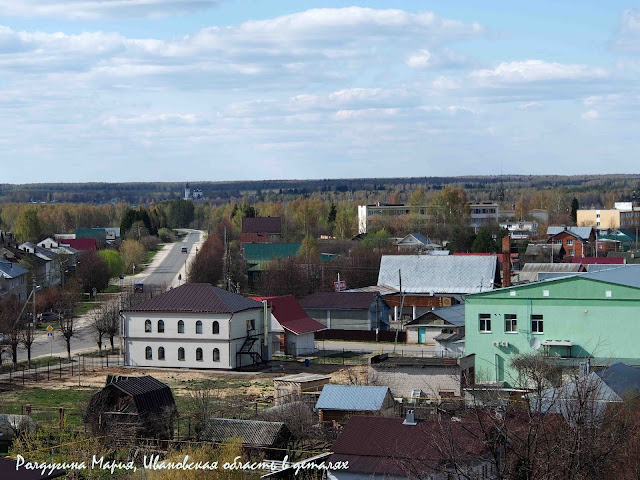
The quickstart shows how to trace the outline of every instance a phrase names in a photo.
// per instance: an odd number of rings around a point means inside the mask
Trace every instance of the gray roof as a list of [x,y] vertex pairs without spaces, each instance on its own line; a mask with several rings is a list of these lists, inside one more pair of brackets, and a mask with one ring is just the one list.
[[434,315],[457,327],[465,327],[465,304],[459,304],[449,307],[438,308],[428,312],[409,322],[405,325],[407,326],[424,324],[425,320],[432,321],[427,319],[434,317],[432,316]]
[[217,442],[224,442],[232,438],[241,438],[243,445],[260,446],[270,446],[278,443],[279,440],[290,436],[290,432],[283,422],[275,422],[218,418],[210,418],[207,423],[201,435],[202,440]]
[[381,261],[378,280],[378,285],[384,285],[399,289],[399,270],[402,276],[402,290],[407,293],[437,293],[466,294],[483,292],[493,290],[497,265],[497,259],[496,255],[484,256],[441,256],[419,255],[383,255]]
[[16,264],[0,259],[0,275],[5,278],[15,278],[28,273],[28,271],[22,267]]
[[420,233],[410,233],[396,242],[397,245],[416,245],[418,244],[426,246],[441,247],[441,245],[434,243],[427,237]]
[[324,386],[315,408],[326,410],[359,411],[380,411],[384,406],[385,399],[389,391],[389,387],[381,386],[367,386],[335,385],[330,384]]
[[205,283],[187,283],[125,309],[124,311],[135,311],[146,312],[150,311],[173,312],[216,313],[233,313],[256,308],[262,308],[262,303]]
[[587,226],[570,226],[566,227],[562,226],[549,226],[547,230],[547,235],[554,235],[562,232],[566,230],[569,232],[582,239],[588,239],[591,234],[593,227]]
[[582,265],[579,263],[528,263],[524,265],[521,271],[526,272],[528,271],[533,272],[578,272]]
[[597,372],[597,373],[605,384],[615,392],[621,398],[627,394],[632,393],[636,395],[640,395],[640,370],[623,363],[617,363],[605,369]]
[[563,247],[559,244],[528,244],[525,252],[525,256],[534,256],[542,254],[550,255],[550,250],[552,251],[554,256],[559,256]]
[[587,273],[581,276],[584,278],[602,281],[631,287],[640,288],[640,265],[620,265],[619,267]]
[[434,337],[435,342],[446,343],[451,343],[465,338],[465,335],[461,333],[442,333]]

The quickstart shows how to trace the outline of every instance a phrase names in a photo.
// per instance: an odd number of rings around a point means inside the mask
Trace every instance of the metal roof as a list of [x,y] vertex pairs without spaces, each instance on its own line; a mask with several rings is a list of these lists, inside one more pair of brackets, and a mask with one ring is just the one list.
[[597,280],[631,287],[640,288],[640,265],[624,265],[621,266],[593,272],[589,272],[581,276],[583,278]]
[[175,403],[170,387],[151,376],[147,376],[138,377],[130,377],[124,380],[117,381],[109,384],[104,388],[115,388],[132,397],[136,405],[137,410],[140,415],[144,415],[152,413],[164,413],[166,408],[175,409]]
[[581,263],[526,263],[521,270],[523,272],[578,272],[581,267]]
[[400,289],[399,271],[402,277],[402,290],[407,293],[441,293],[464,294],[483,292],[493,290],[496,275],[497,263],[497,256],[459,256],[399,255],[395,256],[383,255],[381,261],[378,280],[378,285],[384,285]]
[[442,333],[434,337],[435,342],[442,342],[440,343],[446,342],[451,343],[465,338],[465,335],[461,333]]
[[289,382],[302,383],[311,382],[330,379],[332,377],[329,375],[314,374],[304,373],[289,375],[287,376],[279,377],[272,379],[275,381]]
[[315,292],[299,300],[300,306],[305,309],[369,309],[371,305],[375,302],[378,296],[378,292]]
[[242,220],[242,233],[281,233],[282,230],[280,217],[244,217]]
[[442,245],[434,243],[427,237],[420,233],[410,233],[396,242],[397,245],[416,245],[431,246],[437,248]]
[[386,396],[390,392],[389,387],[381,386],[333,385],[329,384],[324,386],[315,408],[326,410],[359,411],[378,411],[383,408]]
[[234,313],[251,309],[262,308],[262,303],[205,283],[188,283],[156,296],[123,310],[130,312],[146,312],[150,311],[171,312],[224,313]]
[[0,275],[5,278],[15,278],[28,273],[28,271],[22,267],[16,264],[10,262],[0,258]]
[[283,422],[273,422],[250,420],[246,420],[219,418],[210,418],[202,432],[201,437],[203,440],[215,442],[224,442],[232,438],[241,438],[243,445],[260,446],[270,446],[276,444],[281,440],[290,436],[290,432]]
[[564,231],[566,231],[582,239],[587,239],[590,237],[593,227],[585,226],[567,226],[569,227],[561,226],[549,226],[547,229],[547,235],[555,235]]
[[[273,316],[283,328],[297,335],[328,329],[324,325],[308,316],[308,315],[292,295],[277,297],[269,297],[265,298]],[[259,297],[251,297],[257,301],[261,301],[263,298]]]
[[[427,325],[433,322],[435,316],[457,327],[465,327],[465,304],[458,304],[450,307],[439,308],[429,311],[413,320],[409,321],[406,325],[406,327]],[[437,325],[438,327],[442,327],[442,325]]]

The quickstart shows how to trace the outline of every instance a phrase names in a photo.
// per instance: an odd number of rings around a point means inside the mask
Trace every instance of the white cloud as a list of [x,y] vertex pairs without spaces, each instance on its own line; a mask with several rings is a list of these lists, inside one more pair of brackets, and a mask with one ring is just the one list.
[[478,81],[484,84],[496,84],[523,83],[547,81],[578,80],[600,78],[606,77],[607,73],[604,69],[592,67],[586,65],[572,64],[563,64],[555,62],[548,62],[541,60],[528,60],[524,61],[504,62],[492,69],[483,69],[474,71],[469,74],[470,78]]
[[77,20],[90,20],[112,18],[153,17],[160,17],[175,14],[183,14],[213,7],[221,0],[63,0],[0,0],[0,15],[29,17],[38,16],[45,16]]
[[591,109],[580,116],[584,120],[594,120],[599,119],[600,115],[598,111],[594,109]]
[[432,56],[430,52],[425,49],[421,49],[417,54],[412,55],[407,59],[406,63],[409,67],[414,68],[427,68],[430,64],[430,60]]
[[520,104],[517,109],[524,110],[537,110],[542,108],[543,107],[542,103],[538,102],[526,102],[528,103]]
[[143,125],[163,123],[194,124],[198,123],[199,119],[197,115],[193,114],[165,113],[147,113],[143,114],[130,116],[110,116],[103,121],[103,125],[107,125],[111,126],[116,125]]
[[620,51],[632,52],[635,53],[640,52],[640,11],[633,9],[627,9],[622,13],[618,29],[618,31],[613,43],[614,48]]

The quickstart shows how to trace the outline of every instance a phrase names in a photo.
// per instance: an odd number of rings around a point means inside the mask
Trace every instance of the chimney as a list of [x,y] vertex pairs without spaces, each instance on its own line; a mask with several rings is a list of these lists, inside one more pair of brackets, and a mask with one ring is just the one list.
[[502,242],[502,251],[503,255],[502,268],[502,286],[507,287],[511,286],[511,268],[510,245],[510,237],[508,234],[503,237]]
[[405,420],[403,421],[403,425],[417,425],[415,418],[414,410],[407,410]]

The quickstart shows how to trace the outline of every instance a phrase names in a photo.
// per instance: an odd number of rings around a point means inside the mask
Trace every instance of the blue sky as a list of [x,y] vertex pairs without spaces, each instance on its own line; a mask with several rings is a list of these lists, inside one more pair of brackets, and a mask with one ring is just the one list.
[[572,1],[552,2],[462,1],[450,2],[399,1],[127,0],[0,0],[0,156],[3,166],[0,183],[112,181],[175,181],[453,175],[510,173],[521,174],[638,173],[640,117],[640,10],[629,2]]

